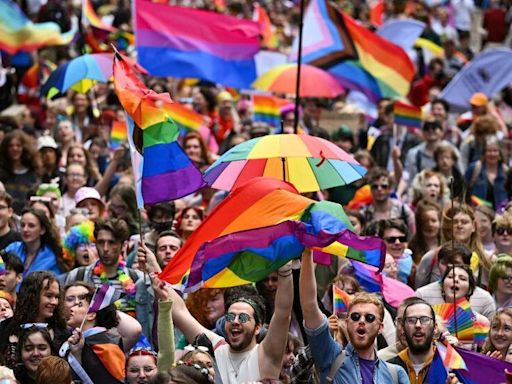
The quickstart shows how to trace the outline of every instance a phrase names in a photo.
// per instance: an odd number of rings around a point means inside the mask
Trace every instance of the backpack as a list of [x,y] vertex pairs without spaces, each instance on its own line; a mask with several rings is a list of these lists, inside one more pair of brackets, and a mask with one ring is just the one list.
[[[331,365],[330,369],[325,381],[327,383],[332,383],[337,372],[341,367],[346,357],[346,351],[342,350],[340,354],[336,357],[335,361]],[[388,368],[392,377],[393,384],[397,384],[399,383],[398,379],[398,375],[396,365],[385,362]]]

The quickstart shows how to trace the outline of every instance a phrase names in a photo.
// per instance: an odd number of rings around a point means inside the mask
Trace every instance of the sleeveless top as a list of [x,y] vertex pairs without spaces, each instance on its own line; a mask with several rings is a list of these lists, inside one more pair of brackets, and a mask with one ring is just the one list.
[[215,349],[215,358],[222,380],[223,384],[234,384],[254,382],[259,381],[260,377],[258,355],[259,343],[250,351],[239,353],[231,353],[227,343],[220,346]]

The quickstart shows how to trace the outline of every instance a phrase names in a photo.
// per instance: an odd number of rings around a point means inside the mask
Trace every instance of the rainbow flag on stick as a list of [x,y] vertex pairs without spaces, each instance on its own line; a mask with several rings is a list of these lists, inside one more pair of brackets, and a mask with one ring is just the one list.
[[117,95],[123,107],[133,120],[133,136],[129,142],[142,156],[143,163],[142,168],[141,191],[143,203],[150,205],[180,198],[196,191],[205,185],[201,173],[185,153],[177,141],[179,129],[169,115],[167,109],[173,102],[167,93],[159,94],[147,88],[137,76],[131,67],[117,52],[114,58],[114,84]]
[[475,344],[479,346],[483,346],[485,342],[489,332],[490,328],[489,324],[482,322],[478,320],[475,320],[474,325],[474,340]]
[[71,43],[77,31],[74,27],[69,32],[62,33],[59,25],[55,22],[33,23],[24,14],[16,3],[10,0],[0,0],[0,49],[10,54],[14,54],[19,51],[33,51],[45,46],[60,45],[67,45]]
[[4,262],[1,256],[0,257],[0,276],[5,275],[6,273],[6,267]]
[[442,361],[444,366],[448,369],[460,369],[467,370],[467,367],[463,359],[459,353],[455,349],[455,348],[445,341],[444,343],[438,342],[435,343],[437,350]]
[[395,123],[399,125],[404,125],[409,127],[422,128],[422,113],[421,108],[408,104],[402,102],[396,101],[393,106]]
[[475,195],[471,195],[471,199],[470,197],[471,203],[475,206],[485,206],[490,208],[494,208],[493,207],[492,203]]
[[116,301],[120,299],[122,293],[114,288],[116,287],[106,284],[102,284],[99,288],[97,288],[91,300],[87,313],[94,313],[112,304]]
[[350,296],[343,290],[339,288],[335,285],[333,283],[333,314],[337,314],[336,315],[340,313],[345,314],[348,312],[348,308],[350,303]]
[[253,121],[266,123],[275,128],[279,128],[281,125],[281,112],[282,108],[290,103],[289,101],[284,99],[272,96],[260,95],[253,95]]

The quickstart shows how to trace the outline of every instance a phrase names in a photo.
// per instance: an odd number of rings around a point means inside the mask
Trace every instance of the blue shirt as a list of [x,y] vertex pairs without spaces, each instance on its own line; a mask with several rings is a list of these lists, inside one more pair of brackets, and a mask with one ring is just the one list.
[[[26,276],[32,272],[42,270],[46,270],[52,272],[56,275],[60,275],[62,272],[58,265],[56,256],[53,252],[47,245],[43,245],[38,251],[36,256],[29,267],[24,270],[23,276]],[[26,258],[26,247],[22,241],[18,241],[12,243],[5,248],[6,252],[12,252],[18,256],[23,264],[25,264]]]
[[[305,327],[305,331],[307,336],[315,364],[320,372],[320,382],[324,383],[332,365],[337,357],[342,351],[342,346],[333,340],[329,333],[327,317],[324,314],[322,325],[316,329],[309,329]],[[346,357],[341,367],[337,372],[333,379],[335,384],[363,384],[363,380],[361,370],[360,359],[357,352],[349,342],[345,350]],[[393,379],[389,370],[388,365],[384,360],[377,359],[373,362],[375,366],[371,383],[380,384],[393,384]],[[402,367],[396,366],[399,384],[409,384],[410,382],[406,372]]]

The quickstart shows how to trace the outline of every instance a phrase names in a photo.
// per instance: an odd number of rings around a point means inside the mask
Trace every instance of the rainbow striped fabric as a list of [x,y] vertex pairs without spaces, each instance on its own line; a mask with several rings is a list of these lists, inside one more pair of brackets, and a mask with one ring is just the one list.
[[421,108],[408,104],[398,101],[396,101],[393,106],[394,116],[394,120],[397,125],[404,125],[409,127],[420,128],[422,127],[422,112]]
[[433,305],[434,312],[438,318],[444,325],[449,332],[460,340],[473,342],[474,338],[474,315],[467,300],[462,299],[454,303],[446,303]]
[[459,353],[447,342],[443,343],[437,341],[435,344],[440,357],[443,362],[444,367],[448,369],[460,369],[467,370],[467,367],[463,359]]
[[126,122],[117,120],[112,121],[111,134],[111,149],[115,149],[119,147],[124,143],[127,141],[128,133],[127,134]]
[[6,274],[6,267],[4,262],[1,256],[0,257],[0,276]]
[[338,313],[346,314],[348,311],[349,306],[350,302],[350,296],[343,290],[339,288],[335,285],[333,285],[333,314],[340,314]]
[[245,284],[258,281],[290,260],[300,256],[305,247],[319,248],[331,254],[354,259],[368,263],[378,267],[382,267],[384,253],[384,244],[380,239],[359,237],[351,232],[352,228],[340,205],[328,201],[317,202],[300,195],[291,184],[272,178],[256,177],[236,189],[223,201],[214,210],[194,233],[162,272],[161,279],[176,285],[190,269],[190,274],[187,286],[190,291],[202,287],[224,287]]
[[33,51],[45,46],[60,45],[67,45],[72,41],[77,31],[74,27],[69,32],[62,33],[58,24],[53,22],[34,23],[29,20],[14,1],[8,0],[0,0],[0,49],[10,54],[14,54],[19,51]]
[[174,103],[165,105],[164,108],[167,113],[169,117],[173,119],[180,131],[180,134],[183,134],[187,132],[192,130],[197,131],[205,124],[204,117],[192,109],[188,108],[182,104],[174,102]]
[[169,115],[165,107],[173,103],[168,94],[158,94],[147,88],[137,76],[131,67],[120,55],[116,54],[114,60],[114,83],[116,92],[123,107],[134,121],[133,138],[130,142],[142,156],[143,163],[142,168],[141,193],[144,204],[149,205],[177,199],[196,191],[205,185],[202,175],[185,153],[177,141],[179,129]]
[[118,29],[106,23],[99,18],[94,9],[90,0],[82,0],[82,22],[86,25],[91,25],[96,28],[104,30],[110,32],[116,32]]
[[490,328],[489,324],[476,320],[475,319],[474,326],[474,343],[478,346],[482,347],[484,344],[488,335]]
[[266,123],[275,128],[279,128],[281,125],[281,112],[283,107],[290,104],[288,100],[272,96],[260,95],[253,95],[253,121]]
[[[371,31],[346,14],[335,9],[328,0],[314,0],[309,3],[304,20],[303,57],[303,62],[323,68],[332,73],[346,89],[359,91],[365,94],[370,101],[376,102],[383,97],[398,97],[407,95],[415,73],[415,67],[405,51],[400,47],[381,37]],[[294,49],[295,53],[292,58],[296,58],[297,49]],[[294,47],[298,46],[296,38]]]
[[471,195],[471,199],[470,197],[471,203],[475,206],[485,206],[490,208],[494,208],[493,207],[492,203],[475,195]]

